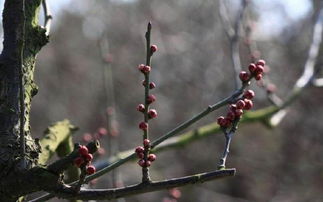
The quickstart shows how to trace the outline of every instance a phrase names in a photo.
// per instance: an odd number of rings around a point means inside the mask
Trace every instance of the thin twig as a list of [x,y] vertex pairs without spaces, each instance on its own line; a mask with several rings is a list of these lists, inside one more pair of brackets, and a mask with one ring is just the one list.
[[50,30],[51,26],[52,16],[48,5],[47,4],[46,0],[42,0],[42,4],[44,15],[44,27],[46,30],[46,35],[49,35]]
[[226,9],[224,4],[224,0],[220,0],[220,4],[219,8],[220,18],[224,27],[224,29],[229,39],[230,43],[231,60],[232,60],[235,78],[235,89],[238,89],[241,82],[240,81],[239,74],[241,71],[240,51],[239,50],[239,41],[241,29],[241,27],[244,15],[247,4],[247,0],[242,0],[241,3],[241,7],[236,17],[235,22],[233,28],[230,26],[230,23],[227,14],[228,13]]

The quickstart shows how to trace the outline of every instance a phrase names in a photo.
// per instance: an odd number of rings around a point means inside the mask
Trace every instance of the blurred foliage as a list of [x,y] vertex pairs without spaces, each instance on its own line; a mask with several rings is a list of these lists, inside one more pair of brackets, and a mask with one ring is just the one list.
[[[142,74],[137,71],[137,65],[145,62],[144,32],[148,19],[153,22],[152,42],[158,45],[159,50],[153,57],[151,78],[158,86],[152,91],[157,97],[157,103],[152,106],[158,110],[159,117],[151,122],[151,138],[156,138],[211,104],[230,94],[234,89],[232,64],[230,58],[229,43],[219,19],[218,2],[209,0],[200,1],[190,0],[140,0],[127,2],[113,1],[72,1],[69,8],[65,9],[60,16],[54,16],[55,27],[52,32],[50,42],[39,54],[36,72],[36,81],[39,86],[39,93],[34,99],[32,107],[32,130],[35,138],[42,136],[42,132],[50,123],[67,118],[81,129],[76,136],[76,141],[80,141],[85,132],[95,132],[97,128],[105,126],[105,111],[106,107],[103,74],[104,67],[99,50],[100,37],[107,36],[113,60],[112,64],[115,90],[116,109],[120,130],[119,142],[121,150],[133,148],[141,143],[141,132],[136,128],[142,116],[135,109],[138,103],[143,102]],[[270,130],[259,123],[241,127],[234,138],[227,166],[237,168],[237,176],[201,185],[182,188],[182,196],[179,201],[197,201],[201,202],[218,201],[321,201],[323,185],[323,164],[321,155],[323,151],[323,126],[322,89],[310,88],[290,107],[287,116],[277,128]],[[316,1],[312,11],[297,21],[291,21],[279,35],[263,38],[258,42],[256,36],[261,36],[261,24],[257,23],[259,8],[252,3],[247,11],[256,27],[254,35],[262,57],[267,61],[271,70],[269,76],[278,89],[277,93],[282,99],[287,94],[302,71],[311,39],[313,17],[318,8]],[[153,179],[161,179],[208,171],[216,167],[224,145],[223,134],[215,134],[214,136],[192,144],[180,150],[167,151],[159,155],[151,170]],[[140,182],[141,169],[133,162],[119,168],[124,184]],[[125,201],[161,201],[167,194],[167,190],[128,198]],[[269,105],[264,90],[253,84],[252,88],[256,91],[255,106],[258,108]],[[222,109],[205,118],[190,129],[212,122],[226,109]],[[250,60],[246,46],[241,39],[241,53],[242,63],[245,70]],[[234,20],[237,4],[230,1],[228,16]],[[109,175],[100,179],[96,187],[106,188]],[[102,145],[108,145],[103,138]]]

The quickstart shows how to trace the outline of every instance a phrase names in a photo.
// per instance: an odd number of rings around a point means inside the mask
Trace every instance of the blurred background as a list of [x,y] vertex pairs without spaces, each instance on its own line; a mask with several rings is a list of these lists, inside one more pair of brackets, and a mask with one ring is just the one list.
[[[109,153],[131,149],[141,144],[141,132],[138,128],[138,124],[142,119],[142,115],[136,111],[136,106],[143,101],[144,90],[141,84],[143,76],[137,69],[137,65],[145,62],[145,42],[144,35],[148,21],[153,23],[152,43],[158,45],[158,51],[153,57],[151,79],[158,86],[152,91],[156,96],[158,101],[152,105],[158,112],[158,117],[150,122],[151,140],[155,139],[202,110],[207,106],[231,94],[234,89],[234,77],[230,55],[230,44],[219,15],[219,0],[107,0],[103,1],[69,0],[47,0],[53,15],[50,43],[43,48],[38,56],[35,78],[40,91],[33,99],[31,118],[32,133],[34,137],[41,137],[46,127],[53,122],[67,118],[80,129],[75,136],[75,141],[83,141],[85,133],[89,133],[88,137],[95,138],[102,127],[107,128],[106,114],[107,108],[115,103],[112,125],[115,131],[114,137],[102,136],[101,141],[105,151],[97,160],[107,158]],[[240,127],[233,140],[227,166],[237,168],[237,176],[197,185],[180,188],[181,196],[178,201],[206,202],[215,201],[227,202],[240,201],[301,201],[318,202],[323,200],[323,108],[321,104],[323,100],[323,92],[321,88],[309,87],[288,109],[288,114],[277,127],[270,129],[260,123],[248,124]],[[302,72],[311,40],[314,20],[319,8],[319,0],[256,0],[249,2],[242,28],[251,27],[251,40],[257,44],[257,55],[266,60],[270,71],[266,76],[276,85],[278,96],[284,99]],[[214,135],[175,150],[170,150],[157,154],[158,159],[151,167],[152,180],[157,180],[210,171],[216,168],[224,146],[223,133]],[[141,169],[134,161],[116,169],[117,182],[127,185],[141,181]],[[119,201],[165,201],[171,198],[167,190],[130,197]],[[271,105],[264,89],[253,83],[251,87],[256,93],[254,104],[256,109]],[[233,24],[242,2],[237,0],[227,0],[225,4],[230,23]],[[241,31],[240,54],[243,68],[246,69],[251,59],[245,41],[245,32]],[[188,130],[214,122],[218,116],[227,112],[225,108],[211,114],[192,126]],[[90,186],[98,188],[111,187],[111,173],[101,178]],[[62,201],[57,198],[50,201]]]

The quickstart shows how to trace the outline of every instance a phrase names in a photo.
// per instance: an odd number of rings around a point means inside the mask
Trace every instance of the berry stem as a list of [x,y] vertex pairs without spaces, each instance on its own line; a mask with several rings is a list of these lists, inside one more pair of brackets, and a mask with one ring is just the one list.
[[[152,57],[150,41],[151,31],[151,22],[149,22],[147,27],[147,31],[145,35],[146,41],[146,64],[147,66],[151,66],[151,55]],[[145,99],[144,103],[145,103],[144,117],[144,121],[147,123],[148,123],[149,117],[148,113],[149,109],[149,105],[150,103],[148,102],[149,90],[149,73],[145,73],[144,75],[145,77],[145,81],[143,81],[147,84],[143,87],[145,87]],[[142,169],[142,181],[143,183],[147,183],[150,182],[149,169],[147,166],[143,166]],[[146,163],[149,153],[149,147],[143,147],[145,148],[144,153],[144,160]],[[143,141],[149,138],[149,133],[148,128],[147,130],[143,130]]]

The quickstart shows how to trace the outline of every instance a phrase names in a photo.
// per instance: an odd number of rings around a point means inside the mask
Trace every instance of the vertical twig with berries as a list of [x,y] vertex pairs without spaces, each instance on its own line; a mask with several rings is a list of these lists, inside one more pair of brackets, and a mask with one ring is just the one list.
[[157,45],[150,45],[151,30],[152,26],[150,21],[147,26],[147,30],[145,35],[146,41],[146,65],[142,64],[137,67],[143,73],[145,78],[142,84],[145,89],[144,100],[144,104],[140,104],[137,106],[137,110],[143,113],[144,117],[144,121],[139,124],[139,128],[143,131],[143,147],[136,147],[136,153],[140,159],[138,163],[142,168],[142,183],[150,183],[149,167],[152,161],[156,160],[156,156],[150,153],[149,127],[148,123],[149,119],[157,117],[157,111],[154,109],[150,109],[149,107],[156,99],[155,95],[149,94],[149,90],[155,88],[155,84],[149,80],[149,74],[151,70],[151,58],[153,54],[157,51]]
[[[221,116],[217,119],[217,123],[220,125],[223,132],[225,136],[225,148],[222,156],[219,163],[218,168],[220,169],[224,169],[229,152],[230,144],[233,136],[237,129],[239,122],[244,110],[249,110],[253,107],[253,103],[251,99],[256,95],[252,90],[246,90],[234,103],[229,105],[229,111],[225,117]],[[248,86],[253,77],[256,80],[261,80],[264,69],[265,61],[263,60],[258,60],[257,64],[251,63],[249,66],[249,73],[244,71],[240,71],[239,77],[242,83],[242,86]]]

